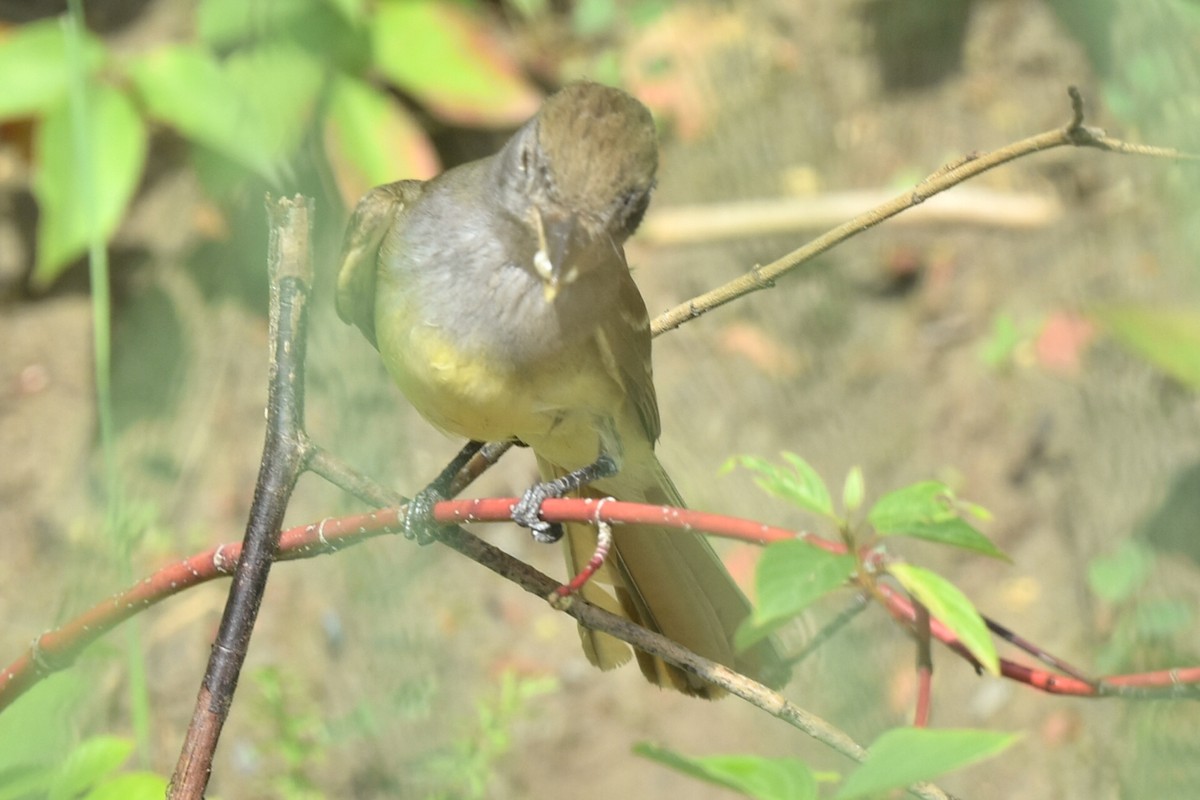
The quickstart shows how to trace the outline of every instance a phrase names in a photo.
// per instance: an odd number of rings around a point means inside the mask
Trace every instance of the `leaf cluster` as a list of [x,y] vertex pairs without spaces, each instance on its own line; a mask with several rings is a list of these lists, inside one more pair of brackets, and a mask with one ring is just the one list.
[[143,176],[151,130],[160,125],[176,132],[208,159],[210,185],[254,176],[278,188],[289,181],[295,160],[310,133],[322,139],[342,195],[352,200],[374,185],[404,177],[427,177],[437,171],[436,155],[401,93],[437,119],[462,126],[505,126],[519,123],[534,112],[541,97],[501,46],[482,7],[443,0],[280,0],[262,5],[238,0],[202,0],[197,11],[197,42],[164,44],[136,54],[117,53],[103,41],[56,19],[21,26],[0,42],[0,121],[33,120],[34,192],[41,212],[33,286],[47,288],[96,236],[106,241],[113,235]]

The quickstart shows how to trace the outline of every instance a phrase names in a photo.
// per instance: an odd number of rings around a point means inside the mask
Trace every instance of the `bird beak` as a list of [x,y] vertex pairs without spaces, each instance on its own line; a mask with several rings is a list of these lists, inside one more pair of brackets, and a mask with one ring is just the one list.
[[579,230],[578,219],[572,214],[561,216],[549,213],[544,214],[534,206],[533,218],[538,240],[538,249],[534,256],[534,267],[542,282],[546,303],[553,302],[562,286],[569,284],[576,279],[578,272],[574,265],[568,264]]

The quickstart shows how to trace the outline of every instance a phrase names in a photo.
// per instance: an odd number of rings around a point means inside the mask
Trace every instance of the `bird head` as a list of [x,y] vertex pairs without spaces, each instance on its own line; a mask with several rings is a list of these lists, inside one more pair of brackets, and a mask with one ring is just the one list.
[[591,260],[577,256],[596,246],[618,249],[637,228],[647,208],[657,166],[657,137],[651,113],[643,104],[623,91],[590,82],[572,83],[548,99],[541,109],[507,144],[499,157],[501,204],[512,215],[527,225],[537,244],[532,266],[542,281],[549,301],[561,287],[574,281]]

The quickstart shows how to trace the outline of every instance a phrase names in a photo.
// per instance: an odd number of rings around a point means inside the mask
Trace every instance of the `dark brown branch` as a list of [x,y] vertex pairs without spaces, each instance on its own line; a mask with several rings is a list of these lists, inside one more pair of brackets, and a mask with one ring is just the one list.
[[307,302],[311,278],[309,243],[311,225],[309,200],[298,197],[266,202],[270,225],[270,360],[266,434],[261,462],[241,553],[193,713],[167,795],[174,800],[202,798],[210,776],[215,749],[230,707],[275,555],[284,515],[294,486],[306,463],[307,449],[304,428],[304,382]]

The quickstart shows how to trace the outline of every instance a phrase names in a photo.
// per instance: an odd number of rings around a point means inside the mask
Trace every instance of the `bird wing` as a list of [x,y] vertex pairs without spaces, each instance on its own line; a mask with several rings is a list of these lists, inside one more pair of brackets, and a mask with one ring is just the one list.
[[375,332],[375,292],[378,267],[378,251],[385,235],[418,198],[423,190],[424,182],[413,180],[405,180],[376,187],[366,194],[356,205],[343,242],[337,277],[336,306],[340,318],[347,323],[356,325],[373,345],[377,346]]
[[661,428],[652,371],[650,328],[649,318],[643,299],[627,268],[622,263],[617,301],[602,324],[601,334],[613,355],[613,363],[608,367],[626,391],[628,405],[635,412],[646,437],[651,444],[657,441]]

